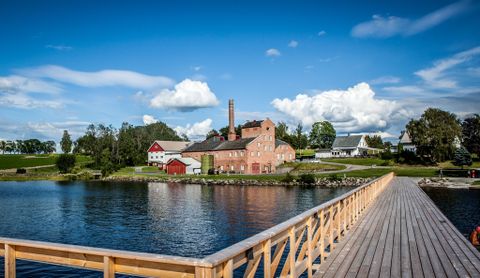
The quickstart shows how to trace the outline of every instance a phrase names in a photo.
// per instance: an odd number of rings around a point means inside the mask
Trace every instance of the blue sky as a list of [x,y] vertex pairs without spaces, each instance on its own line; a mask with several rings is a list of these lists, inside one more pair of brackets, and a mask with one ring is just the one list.
[[58,141],[65,128],[77,138],[89,123],[104,123],[119,127],[124,120],[137,126],[160,120],[192,138],[199,138],[211,128],[219,128],[227,124],[226,109],[229,98],[235,98],[237,123],[268,117],[275,121],[285,121],[291,125],[301,122],[308,128],[314,121],[327,120],[332,122],[338,133],[379,133],[396,136],[410,118],[417,117],[428,107],[440,107],[462,116],[480,112],[480,1],[368,1],[337,1],[333,4],[314,1],[174,1],[166,4],[162,1],[2,1],[0,5],[0,23],[2,27],[0,49],[0,139],[24,139],[34,137]]

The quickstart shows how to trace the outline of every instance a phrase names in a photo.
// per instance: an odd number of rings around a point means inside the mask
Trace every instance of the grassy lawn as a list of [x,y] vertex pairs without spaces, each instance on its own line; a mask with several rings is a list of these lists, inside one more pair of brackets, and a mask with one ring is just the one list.
[[471,184],[475,186],[480,186],[480,181],[475,181]]
[[142,168],[142,172],[164,172],[160,170],[159,169],[159,168],[155,166],[145,166]]
[[346,168],[345,166],[339,165],[335,165],[319,163],[304,163],[294,162],[291,162],[283,164],[282,163],[281,167],[292,167],[294,172],[306,172],[313,171],[311,172],[320,171],[329,171],[342,170]]
[[[328,159],[322,159],[322,161],[348,164],[359,165],[368,166],[375,165],[379,166],[386,162],[386,161],[379,158],[330,158]],[[389,163],[391,163],[390,160]]]
[[[460,169],[461,167],[456,166],[452,164],[452,161],[444,161],[446,162],[439,163],[439,167],[444,168],[456,168]],[[473,164],[470,166],[469,167],[465,166],[464,168],[480,168],[480,161],[476,160],[478,161],[473,161]]]
[[[6,154],[4,155],[0,155],[0,170],[5,169],[11,169],[27,167],[33,167],[40,166],[51,165],[55,164],[56,158],[59,156],[56,154],[35,154],[31,155],[19,154]],[[91,157],[82,155],[77,155],[77,164],[82,165],[88,164],[92,162]]]
[[314,156],[315,154],[315,150],[311,149],[299,149],[297,150],[296,151],[296,155],[297,157],[304,156]]
[[[336,175],[340,178],[344,176],[344,174],[348,177],[379,177],[388,173],[392,171],[398,176],[421,177],[431,177],[438,176],[437,170],[436,168],[418,167],[392,167],[390,168],[375,168],[362,170],[358,170],[344,173],[339,173]],[[332,174],[320,174],[319,177],[328,177]]]

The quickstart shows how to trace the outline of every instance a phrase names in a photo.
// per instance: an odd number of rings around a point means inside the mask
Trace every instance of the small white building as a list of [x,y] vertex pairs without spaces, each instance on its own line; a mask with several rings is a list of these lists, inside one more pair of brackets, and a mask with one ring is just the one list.
[[337,136],[332,146],[332,157],[348,157],[363,156],[382,153],[383,149],[373,148],[369,147],[365,139],[365,135],[349,135],[347,136]]
[[399,140],[399,145],[402,145],[403,149],[403,150],[410,151],[414,153],[416,152],[416,147],[411,141],[409,133],[406,131],[402,131],[400,137],[399,136],[400,142]]
[[179,141],[165,141],[155,140],[148,150],[148,164],[152,166],[158,166],[163,169],[167,162],[172,159],[177,158],[181,158],[181,152],[187,147],[191,145],[191,142]]
[[332,156],[332,150],[330,149],[317,149],[315,153],[315,158],[318,159],[327,158],[331,158]]
[[166,170],[167,174],[171,175],[192,174],[200,174],[201,172],[201,162],[193,158],[188,157],[184,157],[182,158],[174,158],[170,160],[166,163]]

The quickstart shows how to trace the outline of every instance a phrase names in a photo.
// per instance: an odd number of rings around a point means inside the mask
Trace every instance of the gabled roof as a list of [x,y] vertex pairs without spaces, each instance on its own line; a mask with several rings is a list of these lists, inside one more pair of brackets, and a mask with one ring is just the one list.
[[275,148],[277,148],[282,145],[289,145],[288,143],[284,141],[279,139],[275,139]]
[[181,158],[176,158],[170,159],[167,163],[167,165],[176,160],[182,163],[187,166],[198,163],[200,163],[199,161],[193,158],[187,157],[183,157]]
[[250,121],[246,123],[241,127],[244,128],[248,128],[261,127],[261,123],[262,124],[264,120],[256,121],[255,119],[254,121]]
[[156,140],[152,145],[152,146],[156,143],[165,151],[176,151],[180,152],[181,151],[193,143],[189,142],[183,141],[166,141]]
[[400,138],[400,139],[399,143],[406,144],[411,144],[412,142],[408,132],[406,131],[402,131]]
[[215,137],[213,137],[198,143],[195,143],[183,150],[185,152],[200,152],[207,151],[224,150],[228,150],[245,149],[247,145],[256,138],[246,138],[240,139],[233,141],[222,141]]
[[363,136],[364,135],[352,135],[348,136],[337,136],[334,141],[332,148],[356,148],[359,144]]

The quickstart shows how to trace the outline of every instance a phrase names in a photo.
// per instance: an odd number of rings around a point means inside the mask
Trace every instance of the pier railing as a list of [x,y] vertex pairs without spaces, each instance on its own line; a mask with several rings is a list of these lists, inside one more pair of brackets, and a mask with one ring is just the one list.
[[234,276],[253,277],[298,277],[305,272],[310,278],[318,267],[342,239],[368,206],[393,178],[394,174],[390,173],[368,183],[292,218],[269,229],[202,259],[105,249],[5,238],[0,238],[0,256],[5,257],[5,276],[14,278],[16,271],[16,259],[103,271],[105,277],[114,277],[116,273],[142,276],[165,277],[176,277],[229,278]]

